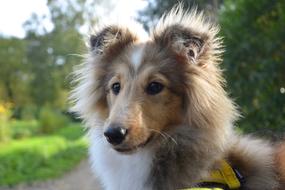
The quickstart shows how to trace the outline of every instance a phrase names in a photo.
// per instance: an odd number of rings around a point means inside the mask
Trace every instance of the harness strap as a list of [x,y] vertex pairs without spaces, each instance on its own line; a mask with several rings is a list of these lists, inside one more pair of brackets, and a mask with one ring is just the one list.
[[209,179],[204,182],[214,182],[224,184],[228,186],[230,190],[231,189],[236,189],[240,187],[241,185],[241,184],[232,167],[224,160],[223,160],[221,161],[220,162],[220,169],[212,171],[210,175],[210,179]]
[[208,188],[200,187],[196,187],[198,188],[194,188],[184,189],[187,190],[223,190],[225,189],[219,188]]
[[198,183],[197,187],[182,189],[180,190],[228,190],[237,189],[241,187],[241,182],[242,184],[244,180],[242,175],[236,170],[235,170],[231,167],[227,161],[221,159],[220,164],[220,168],[211,172],[209,178],[202,181]]

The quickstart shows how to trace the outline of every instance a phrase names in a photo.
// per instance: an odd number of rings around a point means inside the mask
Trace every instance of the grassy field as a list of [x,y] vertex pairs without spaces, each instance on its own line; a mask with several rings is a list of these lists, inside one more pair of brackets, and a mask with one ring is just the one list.
[[[83,135],[84,132],[82,127],[78,124],[70,124],[66,127],[60,128],[54,133],[47,135],[33,135],[27,138],[13,139],[7,142],[0,143],[0,186],[13,185],[23,182],[29,183],[37,180],[41,180],[58,177],[74,167],[76,164],[86,156],[87,142]],[[25,128],[24,134],[28,135],[37,132],[36,123]],[[17,135],[24,135],[18,130]],[[26,130],[28,128],[33,131]]]

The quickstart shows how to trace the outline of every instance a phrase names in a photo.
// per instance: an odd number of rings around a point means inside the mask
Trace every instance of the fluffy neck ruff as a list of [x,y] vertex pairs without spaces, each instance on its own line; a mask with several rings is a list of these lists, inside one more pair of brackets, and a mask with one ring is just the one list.
[[100,128],[91,128],[89,132],[89,138],[91,142],[90,149],[90,157],[96,174],[98,174],[103,186],[108,190],[123,189],[135,189],[139,190],[156,189],[177,189],[194,186],[196,182],[208,176],[209,172],[214,166],[216,161],[220,159],[223,154],[224,149],[226,149],[224,141],[219,141],[213,142],[212,138],[222,138],[215,133],[211,132],[206,135],[198,129],[194,129],[187,126],[178,126],[170,137],[162,137],[146,147],[142,148],[131,154],[121,154],[112,149],[103,137]]

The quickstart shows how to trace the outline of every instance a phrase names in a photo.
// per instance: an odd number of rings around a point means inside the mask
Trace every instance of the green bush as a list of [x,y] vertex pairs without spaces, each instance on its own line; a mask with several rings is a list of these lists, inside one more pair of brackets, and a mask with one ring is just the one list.
[[69,140],[77,140],[83,136],[84,136],[84,129],[80,124],[74,123],[76,124],[71,124],[67,127],[59,129],[59,130],[54,133],[56,135],[61,136]]
[[37,112],[38,108],[36,106],[32,105],[27,105],[23,107],[20,114],[21,114],[20,118],[24,120],[32,120],[36,118],[37,118]]
[[58,129],[67,126],[68,122],[68,118],[60,112],[47,107],[43,107],[40,112],[39,117],[39,123],[41,127],[41,132],[45,134],[49,134],[54,132]]
[[[62,129],[59,135],[55,134],[50,136],[40,137],[36,137],[28,139],[18,140],[13,140],[5,144],[0,144],[0,186],[13,185],[23,182],[29,183],[34,181],[57,177],[74,167],[80,160],[86,156],[87,144],[85,139],[81,137],[74,138],[74,134],[79,132],[81,134],[79,127],[71,126],[66,129],[67,133]],[[70,131],[74,130],[74,132]]]
[[0,142],[8,141],[10,139],[11,133],[8,123],[11,115],[10,106],[7,104],[1,104],[1,101],[0,104]]
[[4,142],[9,140],[11,137],[11,133],[8,123],[4,121],[0,121],[0,142]]
[[238,124],[245,132],[257,132],[268,133],[267,131],[278,133],[285,131],[285,95],[284,91],[285,85],[285,19],[285,1],[274,1],[262,0],[258,1],[250,0],[226,0],[221,10],[219,19],[221,24],[222,34],[224,36],[226,51],[224,58],[224,64],[225,72],[231,94],[235,98],[241,110],[243,117]]
[[40,132],[39,123],[37,120],[13,120],[9,122],[9,126],[11,131],[11,136],[14,140],[15,139],[25,138],[37,135]]

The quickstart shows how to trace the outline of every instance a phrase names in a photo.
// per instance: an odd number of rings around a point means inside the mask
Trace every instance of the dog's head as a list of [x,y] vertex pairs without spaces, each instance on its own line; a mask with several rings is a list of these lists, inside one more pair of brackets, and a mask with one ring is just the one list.
[[95,122],[101,121],[104,129],[102,133],[115,150],[122,152],[129,152],[140,147],[144,146],[157,137],[167,135],[180,126],[184,126],[203,129],[208,131],[222,127],[232,122],[234,118],[234,108],[231,102],[227,97],[222,87],[221,73],[217,65],[220,61],[221,45],[220,39],[216,37],[218,29],[205,21],[202,14],[198,14],[194,11],[190,13],[184,13],[180,10],[174,10],[167,15],[163,17],[148,39],[143,41],[138,32],[134,32],[132,27],[112,25],[103,28],[90,36],[89,45],[90,51],[86,63],[77,72],[78,86],[73,90],[72,97],[75,101],[74,109],[92,128]]

